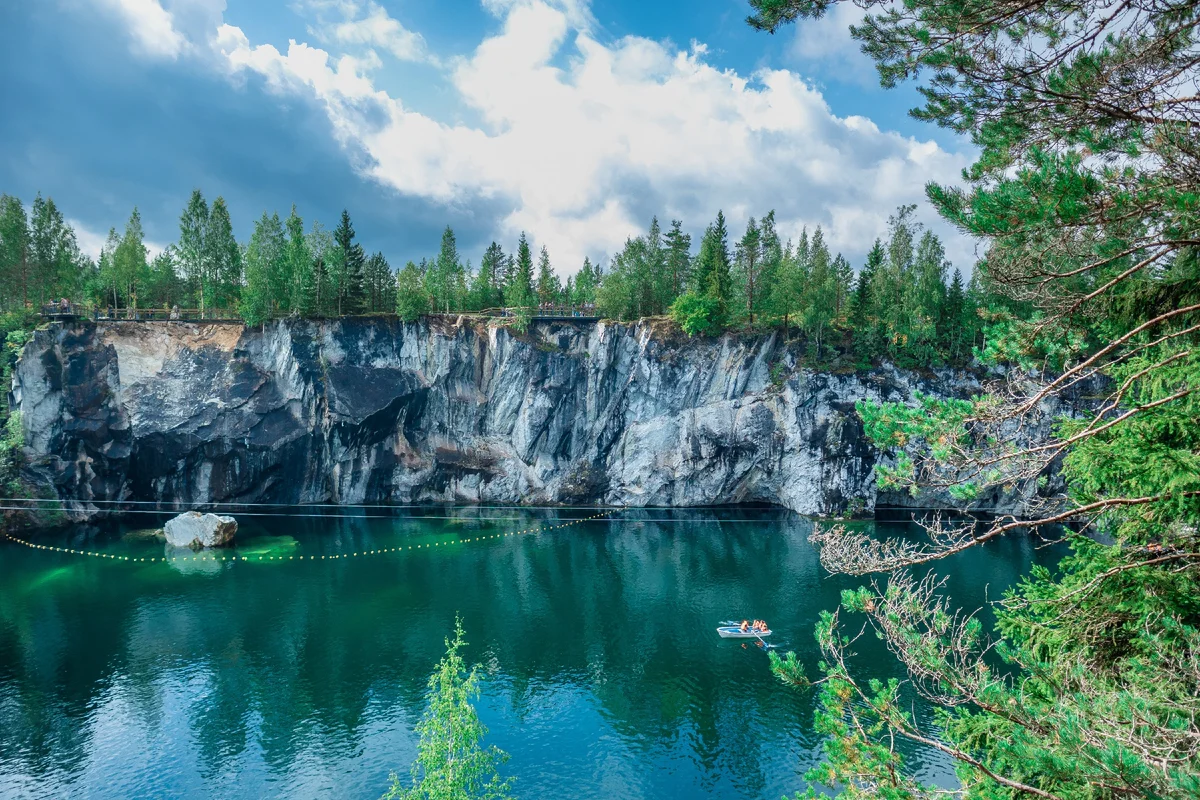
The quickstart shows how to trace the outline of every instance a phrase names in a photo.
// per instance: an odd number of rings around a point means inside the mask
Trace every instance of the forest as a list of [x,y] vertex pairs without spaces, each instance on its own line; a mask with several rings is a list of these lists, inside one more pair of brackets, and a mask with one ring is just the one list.
[[80,252],[73,231],[53,199],[36,196],[28,213],[19,198],[0,195],[0,308],[37,308],[64,298],[98,316],[135,317],[140,309],[196,308],[202,317],[239,317],[251,325],[286,316],[317,317],[395,313],[408,322],[428,313],[509,311],[521,327],[533,309],[547,305],[593,306],[601,317],[624,320],[671,315],[688,334],[718,334],[726,330],[781,329],[785,336],[803,335],[817,358],[834,351],[850,353],[861,364],[885,357],[905,366],[963,363],[981,341],[984,290],[951,266],[939,238],[914,220],[915,205],[898,208],[858,269],[839,253],[831,253],[820,226],[784,243],[777,231],[774,211],[748,221],[744,233],[733,239],[722,212],[707,226],[695,250],[679,219],[664,231],[656,217],[645,234],[628,239],[607,265],[585,262],[563,283],[545,246],[537,254],[524,232],[510,251],[493,241],[474,265],[460,253],[454,231],[447,226],[436,253],[395,270],[381,251],[367,256],[346,210],[332,230],[315,220],[306,225],[294,205],[286,218],[263,212],[245,243],[235,238],[229,210],[221,196],[210,203],[195,189],[180,213],[178,240],[150,258],[139,211],[135,208],[121,231],[111,229],[97,262]]

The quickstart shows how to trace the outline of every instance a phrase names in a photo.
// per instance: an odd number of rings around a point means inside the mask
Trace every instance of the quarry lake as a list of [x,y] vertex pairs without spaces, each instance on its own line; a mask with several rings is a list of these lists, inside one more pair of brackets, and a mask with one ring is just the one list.
[[[331,797],[378,798],[393,770],[405,775],[415,754],[414,726],[424,710],[425,685],[459,613],[466,629],[469,662],[482,664],[483,693],[477,704],[492,743],[511,754],[503,772],[516,778],[514,793],[523,798],[775,798],[804,788],[803,773],[820,758],[820,739],[812,728],[816,695],[787,688],[771,675],[764,651],[716,636],[715,627],[726,619],[765,618],[776,633],[771,640],[796,650],[814,675],[819,656],[812,632],[819,611],[836,607],[840,592],[862,581],[825,574],[808,539],[813,522],[780,509],[621,510],[604,519],[556,527],[595,511],[428,507],[285,516],[241,516],[237,546],[218,553],[226,561],[139,562],[31,548],[0,540],[0,797],[187,798]],[[983,606],[1052,554],[1020,536],[968,551],[937,565],[957,603],[969,609]],[[147,531],[163,521],[147,516],[118,526],[69,528],[33,538],[36,543],[132,558],[163,558],[165,545]],[[878,677],[901,676],[880,642],[868,635],[855,649]],[[949,764],[934,752],[911,751],[912,763],[924,778],[952,786]],[[856,523],[887,535],[917,535],[911,522]]]

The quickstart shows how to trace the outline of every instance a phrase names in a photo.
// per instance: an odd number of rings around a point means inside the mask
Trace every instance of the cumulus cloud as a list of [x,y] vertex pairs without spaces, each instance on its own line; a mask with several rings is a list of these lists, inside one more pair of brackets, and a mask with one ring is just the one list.
[[[423,36],[409,29],[390,15],[385,8],[372,0],[364,6],[353,0],[309,0],[306,7],[317,15],[317,23],[309,27],[310,32],[320,40],[339,46],[353,48],[358,47],[377,48],[403,61],[428,61],[436,63],[437,59],[430,54]],[[326,14],[331,11],[336,12],[337,20],[330,20]]]
[[103,0],[123,17],[127,24],[135,49],[147,55],[175,59],[183,52],[187,44],[186,39],[175,29],[171,15],[157,0]]
[[[636,35],[607,43],[591,32],[584,4],[543,0],[484,0],[487,7],[502,18],[502,26],[467,55],[446,61],[447,76],[461,104],[481,121],[477,126],[447,124],[405,107],[403,99],[378,89],[371,76],[380,63],[370,54],[337,54],[293,39],[284,53],[269,44],[253,44],[241,29],[222,23],[214,40],[215,55],[235,81],[256,74],[276,93],[310,98],[324,109],[339,140],[362,174],[398,192],[467,209],[482,199],[506,209],[493,223],[496,237],[510,243],[522,229],[548,247],[559,270],[572,273],[585,257],[615,253],[626,238],[645,229],[651,214],[684,220],[688,228],[699,231],[722,207],[735,230],[747,217],[775,209],[781,230],[788,235],[822,224],[833,247],[857,257],[866,251],[897,204],[920,201],[926,180],[954,182],[969,156],[884,130],[865,117],[836,117],[819,91],[795,72],[769,68],[745,76],[713,65],[702,43],[683,51]],[[971,244],[949,233],[948,249],[958,264],[967,266]]]

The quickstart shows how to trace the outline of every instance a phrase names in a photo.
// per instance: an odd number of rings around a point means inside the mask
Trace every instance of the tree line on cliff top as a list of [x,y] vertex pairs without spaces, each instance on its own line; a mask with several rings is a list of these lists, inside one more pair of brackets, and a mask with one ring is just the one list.
[[664,231],[655,217],[644,235],[630,238],[605,268],[588,260],[563,283],[543,246],[537,254],[524,232],[511,252],[492,241],[475,267],[460,254],[453,229],[446,227],[437,254],[394,270],[382,253],[366,254],[346,210],[332,231],[314,220],[307,227],[294,206],[286,217],[263,213],[245,244],[236,241],[226,201],[219,197],[210,202],[196,189],[180,215],[178,240],[151,258],[136,208],[121,232],[111,229],[96,263],[79,251],[73,231],[52,199],[37,196],[29,214],[16,197],[0,195],[0,303],[5,308],[37,307],[64,297],[105,314],[129,317],[144,309],[196,308],[209,317],[239,317],[254,325],[272,318],[396,313],[408,322],[430,312],[515,312],[517,324],[537,307],[549,305],[584,307],[603,317],[622,320],[671,315],[688,334],[717,334],[729,330],[781,328],[786,335],[804,334],[818,355],[829,345],[852,349],[861,361],[883,356],[911,366],[964,361],[985,333],[979,311],[990,299],[977,279],[967,284],[947,260],[941,240],[914,220],[914,206],[900,207],[857,271],[841,254],[831,253],[820,226],[786,242],[777,233],[774,211],[748,221],[743,235],[732,241],[722,212],[706,229],[693,253],[692,238],[677,219]]

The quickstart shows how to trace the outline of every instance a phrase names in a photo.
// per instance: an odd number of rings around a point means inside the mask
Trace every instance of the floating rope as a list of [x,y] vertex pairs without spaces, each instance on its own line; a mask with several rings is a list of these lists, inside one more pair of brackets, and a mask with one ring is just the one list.
[[5,538],[29,548],[127,562],[246,562],[250,563],[267,562],[332,560],[375,556],[414,550],[429,549],[446,545],[471,543],[534,533],[547,532],[598,519],[612,513],[612,509],[592,516],[575,519],[552,526],[538,526],[521,530],[421,544],[405,545],[338,554],[285,556],[277,555],[240,556],[235,554],[219,557],[215,554],[184,556],[139,557],[39,544],[20,538],[4,531]]

